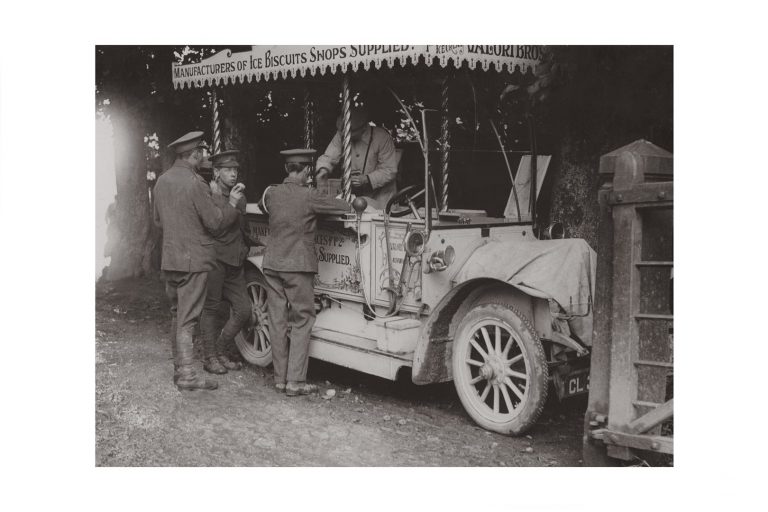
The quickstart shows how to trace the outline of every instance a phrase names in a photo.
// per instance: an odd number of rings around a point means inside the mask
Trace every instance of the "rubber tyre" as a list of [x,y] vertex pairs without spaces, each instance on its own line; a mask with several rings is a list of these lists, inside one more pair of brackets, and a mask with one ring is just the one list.
[[[548,384],[548,368],[543,347],[528,318],[511,305],[499,303],[481,303],[470,310],[461,322],[454,337],[452,361],[455,388],[464,408],[476,423],[486,429],[503,434],[521,435],[531,428],[539,418],[547,398]],[[527,379],[522,381],[519,377],[510,378],[522,395],[522,399],[512,392],[512,388],[499,383],[499,390],[494,390],[490,380],[483,379],[473,385],[470,381],[478,378],[483,370],[477,366],[466,362],[468,357],[474,361],[485,359],[470,342],[474,333],[478,335],[476,343],[487,350],[481,331],[482,326],[494,328],[489,334],[492,347],[496,348],[495,327],[500,326],[502,353],[506,345],[514,340],[508,354],[511,359],[499,358],[499,362],[508,361],[522,354],[514,364],[497,364],[496,368],[513,370],[520,374],[524,373]],[[493,393],[499,393],[499,412],[493,410]],[[491,392],[482,400],[482,394],[486,385],[491,385]],[[505,387],[509,400],[502,394],[501,387]],[[505,333],[507,337],[504,344]]]
[[[265,318],[264,314],[267,313],[265,301],[266,299],[266,283],[262,275],[257,273],[247,277],[247,281],[246,286],[251,303],[252,312],[250,322],[235,337],[235,343],[243,358],[250,363],[262,367],[268,366],[272,361],[272,355],[271,344],[270,342],[265,350],[254,341],[254,337],[259,331],[268,338],[269,328],[267,323],[259,320]],[[263,300],[261,304],[257,304],[256,301],[260,296]],[[257,312],[257,309],[261,309],[262,313]]]

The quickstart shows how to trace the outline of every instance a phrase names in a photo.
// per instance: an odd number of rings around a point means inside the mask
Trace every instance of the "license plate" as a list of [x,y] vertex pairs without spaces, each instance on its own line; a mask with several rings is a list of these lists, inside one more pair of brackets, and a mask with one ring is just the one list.
[[586,393],[589,391],[589,369],[581,369],[570,374],[564,379],[565,383],[563,393],[563,397],[569,397]]

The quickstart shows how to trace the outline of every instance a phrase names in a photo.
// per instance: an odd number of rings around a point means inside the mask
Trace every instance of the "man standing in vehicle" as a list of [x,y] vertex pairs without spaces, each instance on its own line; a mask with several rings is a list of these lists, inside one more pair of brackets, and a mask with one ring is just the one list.
[[[231,370],[242,370],[242,364],[229,359],[225,350],[232,344],[234,337],[249,320],[251,309],[247,294],[243,262],[249,250],[244,237],[243,226],[246,202],[242,196],[235,206],[241,212],[241,221],[232,224],[215,237],[216,258],[214,269],[209,271],[208,276],[206,297],[200,322],[204,351],[204,368],[207,372],[215,374],[224,374]],[[239,150],[229,150],[212,155],[212,160],[214,180],[210,184],[214,201],[221,209],[229,203],[230,191],[237,183],[239,163],[237,159]],[[232,308],[222,329],[219,319],[219,310],[223,298]]]
[[172,314],[172,334],[174,361],[174,382],[179,390],[216,389],[219,384],[197,376],[194,367],[193,338],[195,325],[202,311],[205,298],[208,272],[214,268],[216,257],[213,235],[237,222],[241,215],[236,206],[243,197],[241,183],[234,186],[230,192],[229,201],[219,207],[215,204],[209,187],[198,173],[204,157],[205,144],[202,140],[203,132],[197,131],[188,133],[169,145],[176,153],[175,163],[159,177],[154,189],[154,221],[163,231],[162,260],[161,267]]
[[[396,193],[397,161],[394,143],[391,136],[385,129],[369,125],[367,111],[362,107],[352,107],[351,112],[351,167],[352,171],[351,182],[353,195],[369,198],[368,204],[377,209],[384,209],[386,202]],[[317,159],[317,180],[327,179],[333,169],[339,167],[343,154],[343,117],[339,116],[336,123],[337,131],[323,155]]]
[[[311,149],[294,149],[280,152],[285,158],[285,169],[288,174],[282,184],[270,187],[264,192],[263,204],[269,216],[269,235],[263,262],[264,273],[267,284],[267,307],[272,346],[275,386],[278,391],[284,390],[290,396],[309,394],[317,390],[316,386],[306,382],[309,352],[309,338],[315,320],[314,297],[314,277],[318,269],[314,243],[318,216],[324,214],[343,214],[351,211],[350,205],[343,200],[321,195],[317,190],[306,186],[315,152]],[[287,339],[290,326],[290,345]]]

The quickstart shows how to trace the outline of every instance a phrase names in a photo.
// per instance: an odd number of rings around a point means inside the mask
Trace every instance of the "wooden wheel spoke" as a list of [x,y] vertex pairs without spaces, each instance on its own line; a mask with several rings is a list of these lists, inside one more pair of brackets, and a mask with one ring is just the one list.
[[490,353],[494,350],[489,335],[485,326],[482,326],[480,330],[482,334],[484,340],[489,354]]
[[263,288],[259,288],[259,304],[260,308],[263,308],[266,302],[266,290]]
[[498,385],[494,384],[493,387],[493,409],[494,413],[499,413],[499,396],[500,394]]
[[254,307],[258,308],[259,304],[258,289],[254,286],[252,286],[248,288],[248,289],[252,304]]
[[484,360],[488,360],[488,355],[479,345],[474,339],[470,339],[470,344],[480,353]]
[[501,329],[499,325],[495,326],[495,350],[497,354],[501,354]]
[[500,386],[503,397],[507,407],[507,412],[511,414],[514,408],[511,399],[507,390],[507,386],[503,385],[501,386]]
[[511,359],[507,360],[505,360],[505,364],[508,366],[512,366],[511,365],[516,363],[522,359],[523,358],[523,354],[521,353]]
[[512,346],[515,342],[514,338],[510,335],[507,343],[501,355],[502,359],[506,359],[507,356]]
[[484,378],[481,374],[476,377],[470,380],[469,383],[471,385],[475,384],[480,381],[484,379]]
[[523,394],[519,389],[511,380],[509,377],[505,377],[504,382],[515,394],[522,402],[523,399]]
[[465,360],[466,363],[475,366],[482,367],[484,364],[484,362],[477,361],[473,359],[469,358]]
[[523,373],[517,372],[506,367],[505,372],[506,376],[515,377],[526,381],[528,380],[528,376],[527,375]]
[[489,392],[491,388],[491,386],[490,382],[487,382],[485,387],[481,395],[480,396],[480,400],[484,402],[487,397]]
[[266,338],[264,333],[262,330],[258,330],[259,334],[258,339],[259,337],[259,342],[258,349],[262,351],[265,351],[267,347]]

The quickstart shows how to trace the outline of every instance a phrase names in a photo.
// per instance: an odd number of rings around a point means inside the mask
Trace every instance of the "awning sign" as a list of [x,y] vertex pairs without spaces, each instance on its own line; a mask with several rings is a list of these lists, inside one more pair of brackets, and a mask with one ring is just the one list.
[[401,65],[414,64],[422,57],[428,66],[438,62],[443,68],[451,63],[457,68],[466,63],[472,68],[480,64],[485,71],[493,64],[498,72],[504,69],[511,73],[517,68],[522,73],[535,72],[535,67],[541,60],[543,47],[532,45],[373,45],[293,46],[270,46],[253,46],[251,51],[234,53],[229,50],[224,50],[198,63],[172,66],[172,80],[175,88],[210,86],[310,75],[324,75],[329,68],[332,74],[339,68],[357,70],[361,64],[366,71],[373,64],[378,70],[385,61],[390,67],[397,63]]

